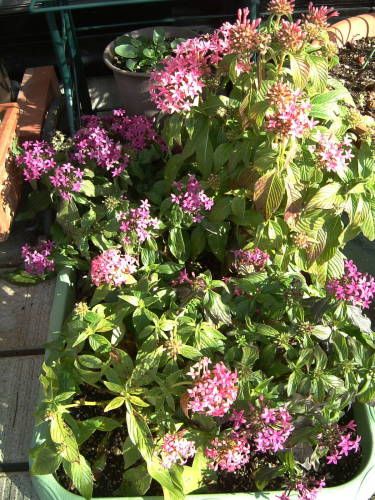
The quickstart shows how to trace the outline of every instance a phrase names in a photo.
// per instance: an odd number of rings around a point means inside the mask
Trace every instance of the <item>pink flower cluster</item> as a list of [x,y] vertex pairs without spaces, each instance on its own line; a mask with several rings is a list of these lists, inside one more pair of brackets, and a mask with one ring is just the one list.
[[297,482],[295,487],[298,493],[298,498],[301,500],[315,500],[320,491],[325,487],[326,483],[324,479],[316,479],[313,477],[308,477],[301,481]]
[[313,24],[322,29],[325,29],[329,27],[328,18],[339,16],[339,12],[335,11],[333,7],[322,6],[320,7],[315,7],[311,1],[308,6],[308,13],[304,17],[304,22]]
[[233,428],[245,434],[254,444],[254,451],[263,453],[270,452],[275,453],[280,450],[284,449],[285,443],[292,432],[294,428],[291,415],[285,407],[275,408],[268,408],[264,403],[262,398],[260,398],[261,408],[250,406],[250,411],[246,413],[244,410],[238,411],[233,411],[230,419],[233,423]]
[[329,450],[326,459],[328,464],[337,464],[339,460],[346,456],[351,452],[358,452],[361,439],[361,436],[356,435],[356,422],[353,420],[344,425],[335,424],[329,427],[324,429],[322,434],[320,437],[320,442],[321,446],[328,446]]
[[183,465],[191,458],[195,455],[196,451],[195,444],[194,442],[185,438],[186,430],[182,430],[172,434],[166,434],[163,439],[163,442],[161,446],[161,455],[162,463],[165,468],[169,468],[176,464]]
[[149,148],[154,144],[158,144],[164,151],[165,147],[165,144],[154,128],[153,121],[145,116],[142,115],[126,116],[126,111],[122,109],[118,109],[113,111],[110,121],[110,130],[121,138],[132,150],[141,151]]
[[366,309],[370,306],[375,294],[375,279],[371,276],[360,272],[355,264],[350,260],[346,260],[344,264],[345,272],[344,276],[339,279],[333,279],[328,282],[326,286],[328,292],[338,300],[342,300]]
[[241,249],[233,251],[234,257],[234,267],[237,271],[246,272],[260,271],[264,269],[270,258],[269,255],[258,248],[254,248],[253,250],[245,250]]
[[236,399],[238,391],[238,376],[236,371],[232,372],[225,366],[223,362],[216,363],[211,370],[209,367],[212,363],[209,358],[202,358],[198,363],[192,366],[188,374],[194,381],[193,387],[187,390],[189,399],[187,408],[194,413],[198,413],[215,417],[221,417],[226,414]]
[[267,6],[267,10],[272,14],[280,16],[284,15],[287,16],[292,15],[294,11],[295,5],[295,1],[293,0],[270,0],[270,1]]
[[229,472],[233,472],[241,468],[249,462],[250,458],[250,446],[246,437],[243,435],[235,431],[231,431],[224,436],[215,439],[211,441],[210,446],[205,449],[205,455],[208,459],[208,467],[213,470],[221,470]]
[[292,22],[282,19],[281,22],[280,28],[276,35],[276,38],[280,45],[283,50],[294,53],[299,51],[302,48],[306,35],[301,26],[301,20],[299,20]]
[[201,222],[204,217],[202,213],[204,211],[210,211],[214,204],[214,200],[206,195],[199,182],[194,175],[189,174],[186,186],[181,182],[175,182],[174,186],[179,194],[171,194],[171,202],[181,207],[183,211],[190,214],[194,222]]
[[152,230],[159,228],[159,219],[151,217],[150,210],[151,206],[148,199],[143,200],[138,208],[132,208],[125,212],[121,212],[116,215],[117,220],[120,221],[120,231],[125,233],[124,241],[127,243],[132,243],[132,236],[137,238],[140,243],[142,243],[151,236]]
[[[130,158],[128,154],[124,152],[121,143],[112,139],[106,129],[101,124],[80,129],[75,135],[73,139],[74,143],[74,148],[72,156],[75,161],[84,164],[89,161],[93,161],[98,166],[110,172],[113,177],[120,175],[128,165]],[[88,121],[90,125],[95,125],[97,120]]]
[[269,89],[267,97],[274,110],[267,118],[267,129],[282,136],[291,136],[301,138],[309,130],[315,126],[316,122],[308,117],[308,113],[311,109],[311,105],[308,99],[302,99],[302,90],[292,90],[288,83],[277,82]]
[[235,24],[225,23],[211,34],[189,39],[178,45],[173,54],[162,61],[162,69],[151,72],[150,97],[159,110],[170,114],[181,111],[189,111],[196,105],[213,71],[213,66],[219,64],[223,57],[228,54],[239,54],[238,68],[242,71],[249,70],[251,63],[251,52],[260,46],[261,38],[257,30],[260,20],[248,20],[249,9],[238,9],[238,18]]
[[50,175],[49,179],[51,183],[58,191],[61,197],[65,200],[69,201],[72,197],[72,192],[79,192],[81,188],[82,184],[83,174],[84,174],[83,170],[79,168],[74,166],[70,163],[64,163],[56,166],[54,170],[53,175]]
[[309,147],[310,152],[315,153],[318,165],[322,168],[328,171],[340,172],[344,171],[348,163],[353,157],[351,149],[352,147],[352,142],[349,137],[345,137],[342,143],[339,143],[328,135],[319,132],[316,137],[317,145]]
[[90,271],[91,279],[95,286],[106,284],[118,287],[127,282],[130,275],[137,271],[137,261],[134,256],[127,254],[123,254],[117,249],[108,249],[101,254],[95,257],[91,262],[91,267]]
[[51,272],[54,271],[54,262],[51,256],[54,247],[54,243],[50,240],[46,240],[39,243],[37,246],[33,247],[27,244],[23,245],[21,250],[21,254],[24,261],[24,266],[27,273],[34,275],[42,275],[47,272]]
[[25,141],[22,145],[23,149],[23,153],[17,157],[17,164],[23,168],[23,175],[25,180],[29,182],[38,180],[45,174],[51,171],[56,166],[56,162],[54,158],[56,152],[53,147],[44,141]]

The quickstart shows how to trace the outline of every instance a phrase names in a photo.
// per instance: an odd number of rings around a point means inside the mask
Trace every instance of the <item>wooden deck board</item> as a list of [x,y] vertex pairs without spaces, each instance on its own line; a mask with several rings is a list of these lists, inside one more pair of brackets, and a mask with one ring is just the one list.
[[30,476],[28,472],[14,472],[10,473],[0,473],[0,496],[1,500],[38,500],[37,495],[33,492]]
[[19,286],[0,280],[0,352],[4,351],[42,348],[47,339],[49,318],[53,297],[55,284],[55,280],[50,280],[31,286]]
[[23,463],[28,461],[28,455],[31,443],[32,433],[34,422],[33,416],[39,391],[39,383],[38,378],[40,373],[43,356],[40,355],[28,356],[0,358],[0,463],[8,464],[17,463]]

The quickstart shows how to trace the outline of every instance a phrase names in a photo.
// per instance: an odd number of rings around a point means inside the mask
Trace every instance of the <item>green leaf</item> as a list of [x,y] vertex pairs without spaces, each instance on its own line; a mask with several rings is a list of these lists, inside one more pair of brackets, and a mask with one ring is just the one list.
[[317,325],[311,330],[311,335],[313,335],[319,339],[324,341],[328,339],[331,335],[332,332],[330,327],[328,326],[321,325]]
[[133,46],[129,44],[119,45],[114,48],[115,54],[121,57],[126,58],[136,58],[138,55],[138,50]]
[[153,35],[152,37],[154,44],[157,44],[165,40],[166,36],[166,33],[164,29],[162,28],[155,28],[153,31]]
[[349,305],[348,304],[347,309],[348,318],[352,323],[352,324],[359,328],[361,332],[370,333],[372,332],[371,321],[368,317],[364,315],[361,308],[357,306]]
[[147,468],[150,475],[155,480],[162,485],[165,500],[184,500],[185,498],[183,491],[182,481],[178,481],[178,478],[172,476],[171,471],[165,468],[156,457],[154,457],[147,462]]
[[304,56],[296,54],[289,54],[291,74],[292,75],[293,81],[296,87],[303,89],[306,85],[308,81],[309,77],[309,66],[306,62]]
[[285,186],[279,173],[273,170],[264,175],[256,182],[254,190],[254,202],[256,209],[262,213],[268,220],[280,206],[285,192]]
[[136,362],[133,372],[131,376],[131,384],[136,387],[146,385],[151,382],[154,378],[158,368],[163,352],[163,347],[161,346],[151,352],[139,351],[137,355]]
[[191,254],[192,258],[196,258],[202,253],[205,248],[206,244],[206,236],[204,228],[200,225],[197,225],[193,230],[191,233]]
[[131,440],[138,448],[143,458],[148,462],[151,460],[153,452],[153,441],[151,433],[149,428],[146,422],[142,416],[138,413],[134,412],[128,404],[127,409],[126,420],[128,433]]
[[326,88],[328,76],[328,66],[326,58],[318,55],[312,54],[306,54],[306,61],[309,66],[309,75],[311,83],[311,89],[318,93],[323,92]]
[[44,443],[39,445],[31,450],[30,455],[32,461],[31,470],[31,475],[40,475],[53,474],[59,467],[61,463],[61,458],[58,453],[55,447],[52,444]]
[[95,197],[96,193],[95,190],[95,186],[93,182],[89,180],[85,179],[84,179],[81,184],[80,192],[81,190],[86,196],[91,197]]
[[318,191],[307,204],[306,210],[323,209],[331,209],[342,200],[338,195],[338,193],[342,185],[338,182],[330,182],[319,189]]
[[208,118],[202,117],[198,119],[196,128],[194,132],[193,138],[196,154],[197,163],[197,167],[203,176],[207,177],[210,173],[212,168],[213,162],[213,147],[209,137],[211,126]]
[[217,259],[223,262],[226,256],[227,250],[226,250],[228,235],[230,228],[230,224],[227,222],[216,224],[207,224],[207,237],[208,245],[210,249]]
[[214,166],[216,171],[220,170],[229,160],[233,154],[233,144],[231,143],[222,143],[216,148],[213,156]]
[[102,367],[103,363],[100,359],[92,355],[81,355],[77,357],[79,362],[83,367],[90,369],[99,369]]
[[126,398],[122,396],[118,396],[111,400],[104,409],[104,412],[108,412],[118,408],[122,406],[125,403],[126,399]]
[[145,495],[150,487],[152,479],[148,473],[146,464],[142,464],[131,468],[125,471],[123,475],[123,479],[120,488],[116,492],[116,496],[125,497],[140,496]]
[[198,359],[202,357],[202,353],[197,349],[196,348],[189,345],[182,345],[179,349],[179,354],[186,358],[193,360]]
[[170,251],[175,258],[179,260],[186,260],[186,252],[185,243],[183,235],[181,228],[172,228],[169,233],[168,243]]
[[206,316],[212,320],[215,324],[222,323],[226,324],[230,324],[231,320],[231,315],[230,308],[222,302],[221,296],[217,293],[211,290],[207,290],[204,296],[203,300],[203,304]]
[[68,475],[72,480],[74,485],[85,499],[89,500],[92,498],[93,488],[93,476],[89,465],[85,458],[81,455],[79,455],[79,459],[71,463],[64,463],[64,467]]
[[143,458],[142,457],[136,445],[130,440],[129,436],[127,436],[123,446],[123,452],[125,464],[124,465],[125,469],[129,468],[133,465],[139,460]]

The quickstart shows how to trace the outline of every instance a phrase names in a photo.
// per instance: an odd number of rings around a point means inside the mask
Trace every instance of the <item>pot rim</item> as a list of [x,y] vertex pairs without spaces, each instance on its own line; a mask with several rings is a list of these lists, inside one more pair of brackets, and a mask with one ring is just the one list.
[[359,40],[365,38],[370,37],[375,35],[375,12],[368,12],[370,13],[365,13],[354,16],[347,17],[331,25],[328,29],[328,31],[330,38],[339,48],[345,45],[348,41]]
[[126,70],[119,68],[112,63],[114,48],[116,41],[124,35],[128,35],[137,37],[142,36],[142,34],[146,32],[148,33],[152,30],[161,28],[165,30],[168,34],[168,30],[173,36],[175,32],[177,35],[179,31],[187,37],[196,35],[200,27],[199,26],[194,28],[190,26],[156,26],[154,27],[148,27],[130,31],[126,32],[112,40],[105,48],[103,54],[103,59],[106,66],[114,72],[131,77],[138,78],[146,79],[150,77],[150,72],[134,72]]

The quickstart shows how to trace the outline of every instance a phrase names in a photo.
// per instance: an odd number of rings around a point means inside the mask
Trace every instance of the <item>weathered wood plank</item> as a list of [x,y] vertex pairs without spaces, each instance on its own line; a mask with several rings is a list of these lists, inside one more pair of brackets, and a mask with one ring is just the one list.
[[43,356],[40,355],[28,356],[0,358],[0,462],[5,464],[27,462],[29,449],[31,444],[32,432],[34,421],[33,417],[39,391],[39,383],[38,378],[40,373]]
[[17,286],[0,279],[0,351],[4,351],[37,348],[42,348],[47,339],[49,317],[52,304],[55,285],[55,280],[49,280],[33,286]]
[[30,476],[28,472],[11,472],[13,473],[0,474],[0,498],[3,500],[38,500],[37,494],[33,492]]

